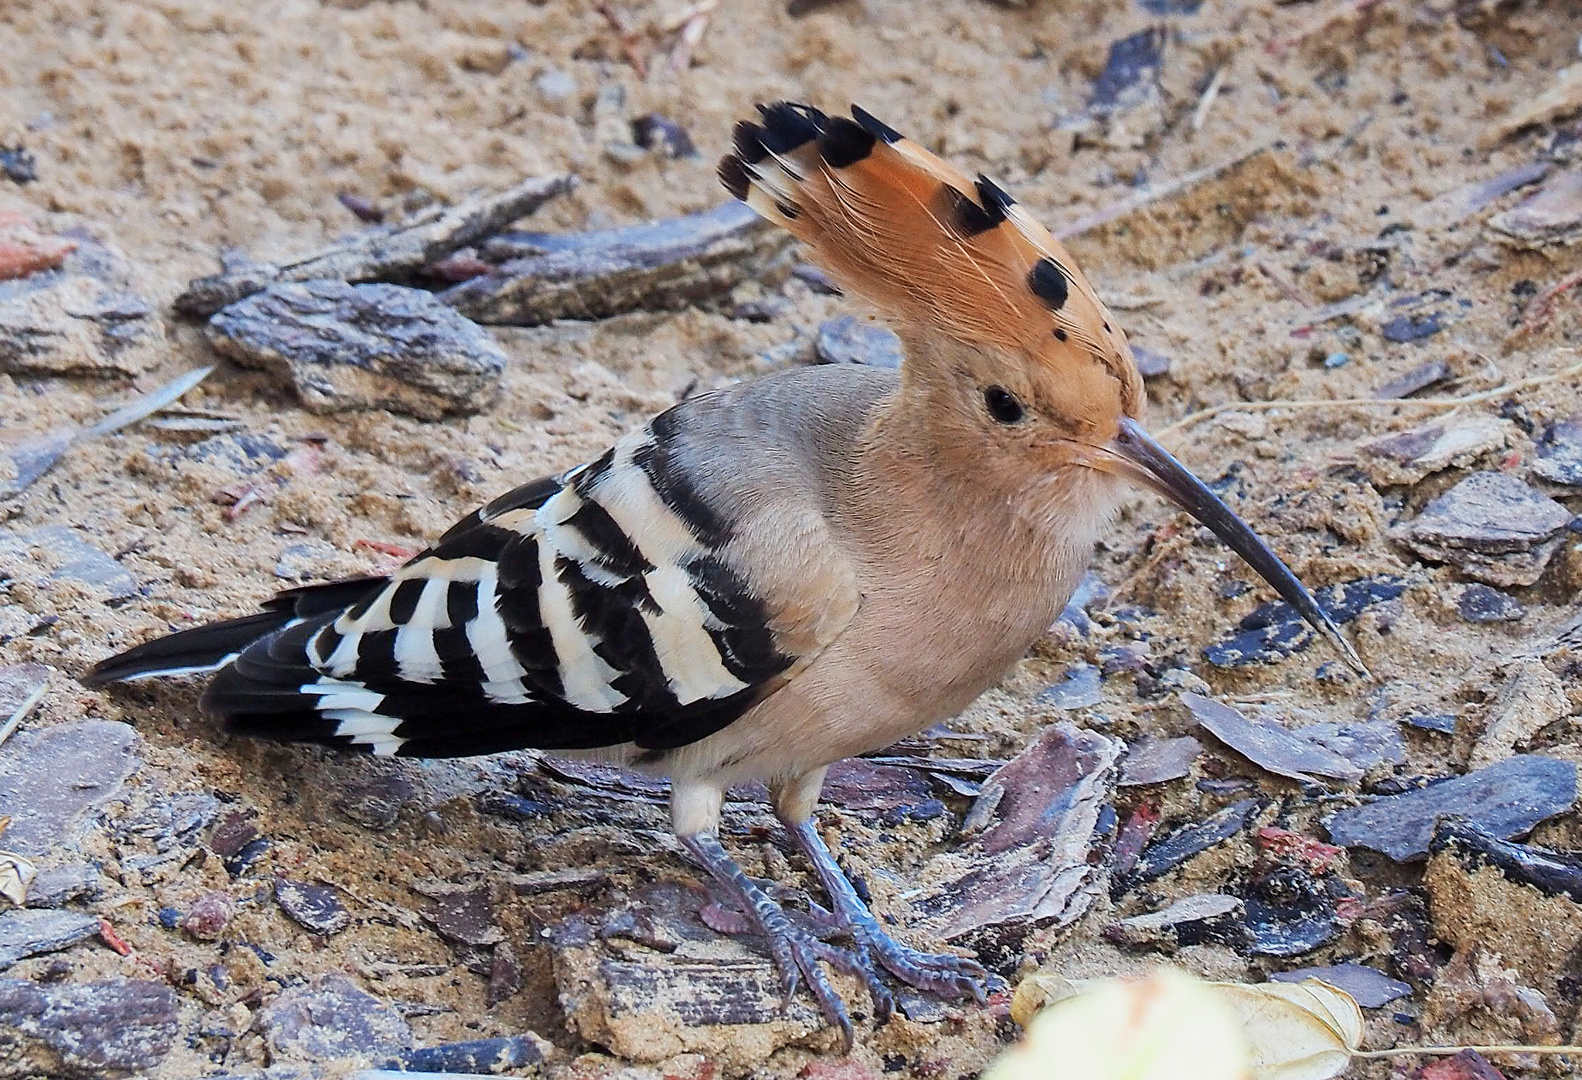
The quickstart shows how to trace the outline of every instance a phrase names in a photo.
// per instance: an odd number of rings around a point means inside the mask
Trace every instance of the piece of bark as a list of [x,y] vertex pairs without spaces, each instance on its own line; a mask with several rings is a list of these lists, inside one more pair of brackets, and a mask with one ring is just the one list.
[[228,305],[278,282],[329,279],[351,282],[405,280],[448,255],[496,233],[553,198],[571,190],[576,180],[568,174],[530,178],[508,189],[451,206],[435,205],[404,222],[363,232],[319,252],[282,264],[252,264],[192,281],[174,303],[175,310],[184,315],[206,317]]
[[557,319],[598,319],[634,310],[670,310],[722,295],[737,284],[763,272],[791,245],[790,235],[763,220],[742,203],[732,201],[704,212],[657,223],[579,234],[520,234],[497,237],[480,250],[486,261],[499,262],[492,270],[440,292],[439,298],[473,320],[486,324],[537,325]]
[[1089,860],[1089,853],[1098,842],[1104,808],[1114,789],[1123,745],[1118,741],[1062,722],[1046,730],[1029,747],[987,779],[968,821],[980,822],[981,834],[958,855],[964,869],[915,903],[932,931],[945,940],[959,940],[979,933],[1024,932],[1040,926],[1068,925],[1087,911],[1104,887],[1104,867]]

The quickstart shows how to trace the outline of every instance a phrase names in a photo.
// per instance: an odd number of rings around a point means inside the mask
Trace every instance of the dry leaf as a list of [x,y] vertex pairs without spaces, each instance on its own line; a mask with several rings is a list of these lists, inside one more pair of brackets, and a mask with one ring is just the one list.
[[1364,1020],[1359,1006],[1347,993],[1315,978],[1298,983],[1267,983],[1252,985],[1229,983],[1209,983],[1218,998],[1234,1011],[1252,1048],[1252,1076],[1257,1080],[1327,1080],[1344,1072],[1361,1043]]
[[[1044,1036],[1040,1045],[1061,1045],[1069,1052],[1059,1068],[1077,1060],[1072,1048],[1092,1044],[1096,1061],[1121,1062],[1139,1046],[1167,1047],[1164,1060],[1217,1062],[1205,1056],[1204,1032],[1212,1032],[1213,1014],[1228,1013],[1237,1023],[1229,1045],[1240,1045],[1245,1064],[1242,1072],[1192,1072],[1191,1077],[1233,1076],[1259,1080],[1328,1080],[1343,1073],[1359,1049],[1364,1030],[1361,1009],[1346,992],[1314,978],[1298,983],[1243,984],[1201,981],[1179,970],[1164,968],[1142,981],[1113,980],[1075,981],[1052,975],[1031,975],[1018,986],[1011,1005],[1012,1018],[1029,1029],[1029,1043],[1040,1042],[1033,1035],[1045,1027],[1044,1015],[1064,1017],[1057,1041]],[[1176,1019],[1156,1019],[1156,1002],[1169,995],[1172,1009],[1190,1010],[1197,1018],[1178,1032]],[[992,1080],[1026,1080],[1068,1075],[1047,1069],[1042,1072],[993,1073]],[[1152,1072],[1115,1070],[1091,1075],[1135,1078],[1152,1077]],[[1215,1033],[1211,1038],[1216,1047],[1224,1037]]]
[[37,869],[28,859],[18,853],[0,850],[0,896],[17,906],[23,905],[28,888],[37,875]]
[[1256,1080],[1249,1067],[1249,1048],[1233,1013],[1208,984],[1178,969],[1161,968],[1143,980],[1104,980],[1081,984],[1053,976],[1034,976],[1019,985],[1011,1007],[1015,1018],[1031,1017],[1024,1039],[1002,1055],[983,1075],[983,1080]]
[[[19,907],[25,902],[27,889],[37,875],[37,869],[31,861],[18,853],[0,850],[0,897]],[[0,815],[0,836],[8,829],[12,820],[11,815]]]

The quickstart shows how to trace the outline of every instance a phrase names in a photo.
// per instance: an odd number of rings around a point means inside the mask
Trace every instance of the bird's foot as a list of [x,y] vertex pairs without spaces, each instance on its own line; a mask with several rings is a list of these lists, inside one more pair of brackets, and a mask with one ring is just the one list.
[[[859,940],[851,950],[825,942],[816,931],[803,928],[794,923],[784,908],[730,859],[712,834],[681,836],[682,843],[711,873],[767,937],[787,1005],[804,983],[829,1024],[841,1030],[847,1053],[854,1047],[855,1034],[849,1011],[829,981],[824,965],[860,980],[870,993],[877,1021],[888,1019],[894,1009],[894,998],[877,973],[866,946]],[[725,932],[738,932],[742,913],[711,902],[700,915],[706,923]],[[830,912],[822,912],[826,922],[834,920]]]
[[873,1002],[876,1021],[881,1023],[888,1019],[894,1008],[893,996],[881,980],[865,950],[851,950],[832,945],[810,932],[793,925],[783,911],[778,912],[779,918],[765,920],[771,954],[780,973],[784,1000],[788,1004],[804,982],[827,1021],[841,1030],[848,1052],[854,1043],[853,1026],[844,1002],[831,984],[821,963],[857,979],[867,988]]
[[901,981],[924,992],[955,1000],[971,997],[980,1005],[986,1003],[988,994],[1003,987],[1003,982],[973,959],[947,953],[931,953],[916,949],[889,937],[870,916],[870,920],[855,920],[851,928],[853,935],[880,965]]
[[956,1000],[970,996],[980,1004],[985,1003],[990,992],[1004,988],[1004,983],[975,960],[951,954],[923,952],[901,943],[887,934],[824,843],[811,820],[786,822],[801,851],[812,862],[834,905],[836,915],[857,944],[859,953],[872,957],[895,977],[924,992]]

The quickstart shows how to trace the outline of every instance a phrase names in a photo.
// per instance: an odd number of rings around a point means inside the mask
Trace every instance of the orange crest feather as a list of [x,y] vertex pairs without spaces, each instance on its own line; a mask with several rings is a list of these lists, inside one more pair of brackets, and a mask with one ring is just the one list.
[[933,327],[961,341],[991,346],[1053,364],[1092,357],[1120,381],[1129,413],[1141,400],[1141,384],[1123,334],[1061,243],[986,176],[975,181],[854,105],[853,118],[831,117],[809,106],[782,102],[760,108],[761,122],[742,121],[735,127],[735,151],[720,162],[720,178],[736,196],[804,242],[841,285],[906,324]]

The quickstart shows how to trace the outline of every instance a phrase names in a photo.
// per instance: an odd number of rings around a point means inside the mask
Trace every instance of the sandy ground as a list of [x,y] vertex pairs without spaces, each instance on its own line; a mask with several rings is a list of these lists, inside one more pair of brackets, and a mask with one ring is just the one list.
[[[1225,400],[1358,398],[1427,360],[1444,359],[1452,378],[1429,394],[1465,394],[1573,364],[1582,318],[1566,298],[1530,333],[1532,295],[1577,269],[1577,248],[1502,245],[1482,225],[1514,195],[1448,225],[1436,199],[1574,144],[1572,120],[1496,138],[1498,120],[1542,93],[1575,57],[1582,10],[1572,4],[1384,1],[1319,24],[1335,4],[1206,1],[1196,14],[1157,15],[1120,0],[844,2],[793,19],[782,0],[726,0],[681,71],[670,64],[676,3],[617,5],[631,48],[591,4],[496,2],[99,3],[40,0],[0,14],[0,146],[24,144],[39,163],[36,183],[0,182],[0,204],[56,228],[79,225],[123,251],[141,291],[161,308],[233,248],[265,261],[307,252],[360,227],[336,196],[349,191],[393,212],[422,199],[454,200],[540,173],[574,171],[583,183],[531,219],[536,230],[604,227],[705,209],[723,198],[712,166],[751,103],[789,97],[836,109],[853,100],[966,169],[992,174],[1054,226],[1257,146],[1276,149],[1235,205],[1082,236],[1071,247],[1136,344],[1171,358],[1170,374],[1150,382],[1154,427]],[[221,961],[234,981],[225,991],[180,986],[185,1008],[223,1018],[236,1037],[177,1048],[156,1076],[257,1068],[267,1060],[248,1015],[290,975],[350,972],[382,999],[442,1005],[411,1020],[421,1043],[534,1030],[556,1044],[561,1075],[597,1075],[611,1063],[565,1030],[539,929],[609,894],[498,897],[498,919],[523,965],[522,990],[487,1006],[485,977],[455,966],[442,975],[363,978],[379,962],[454,964],[455,953],[418,918],[413,881],[464,881],[611,860],[617,888],[690,873],[670,849],[611,855],[596,827],[565,817],[523,828],[477,815],[469,793],[510,784],[512,759],[399,768],[418,787],[391,831],[370,832],[334,809],[339,792],[389,770],[360,759],[226,740],[196,710],[191,686],[86,693],[68,677],[105,655],[175,624],[243,611],[278,587],[282,551],[313,541],[312,576],[386,571],[394,560],[360,541],[417,548],[479,502],[526,479],[581,461],[694,385],[715,385],[762,367],[759,357],[847,307],[794,281],[780,286],[790,313],[761,325],[703,309],[497,333],[511,360],[502,400],[483,415],[433,424],[379,412],[313,416],[262,376],[225,365],[185,402],[236,417],[283,448],[322,433],[324,462],[233,521],[213,498],[237,473],[182,453],[193,437],[140,428],[82,448],[2,511],[11,530],[66,523],[135,574],[143,594],[119,605],[11,567],[0,600],[53,623],[0,645],[7,661],[39,660],[61,671],[31,726],[97,716],[136,724],[145,761],[127,805],[170,791],[215,791],[252,812],[274,845],[251,881],[232,880],[211,855],[151,883],[115,872],[115,849],[100,849],[113,885],[91,908],[112,917],[135,956],[86,945],[67,954],[73,979],[179,973]],[[1168,442],[1207,479],[1235,472],[1235,502],[1310,584],[1403,572],[1412,584],[1401,599],[1353,624],[1354,638],[1391,699],[1481,722],[1513,655],[1546,639],[1573,611],[1582,557],[1566,546],[1537,585],[1515,591],[1529,611],[1520,623],[1472,625],[1454,612],[1455,569],[1422,564],[1387,534],[1466,470],[1402,486],[1373,486],[1353,466],[1359,443],[1444,414],[1407,406],[1231,414],[1170,433]],[[1181,655],[1219,697],[1271,703],[1302,721],[1365,718],[1379,688],[1314,675],[1330,657],[1319,646],[1282,664],[1221,671],[1198,655],[1264,597],[1258,589],[1225,598],[1248,572],[1156,501],[1139,499],[1103,544],[1094,565],[1121,605],[1153,607],[1151,656]],[[215,888],[250,897],[273,871],[336,884],[348,894],[355,925],[327,940],[305,933],[266,903],[243,907],[244,933],[277,957],[272,970],[158,925],[155,914]],[[953,727],[977,739],[939,742],[940,753],[1007,757],[1058,712],[1032,699],[1069,665],[1126,636],[1125,624],[1103,620],[1088,640],[1051,640]],[[0,443],[93,418],[130,389],[123,380],[0,377]],[[969,1020],[878,1035],[857,1060],[947,1078],[973,1072],[1007,1037],[1005,1025]],[[1106,121],[1077,125],[1112,41],[1157,24],[1169,27],[1158,94]],[[1470,303],[1441,334],[1393,344],[1364,321],[1341,318],[1301,331],[1322,307],[1378,288],[1387,299],[1442,289]],[[1564,381],[1481,402],[1462,412],[1515,420],[1508,444],[1477,463],[1511,469],[1532,456],[1535,433],[1582,410],[1576,384]],[[1110,679],[1088,720],[1119,736],[1189,728],[1174,698],[1140,700],[1129,679]],[[702,151],[697,158],[611,155],[609,121],[650,113],[680,120]],[[950,838],[938,827],[901,829],[862,843],[857,864],[917,876]],[[215,359],[194,325],[167,314],[168,354],[138,389]],[[1468,745],[1409,730],[1407,775],[1463,770]],[[1055,949],[1085,972],[1137,964],[1096,939],[1102,912]],[[1222,802],[1183,783],[1162,794],[1166,816],[1201,817]],[[1582,761],[1573,719],[1549,727],[1529,745]],[[1190,961],[1217,974],[1254,979],[1265,967],[1225,950]],[[1540,841],[1582,847],[1577,817],[1543,826]],[[1578,1001],[1552,985],[1549,1005],[1569,1035]],[[1371,867],[1370,887],[1414,883],[1418,870]],[[1582,692],[1564,654],[1549,658],[1576,711]],[[793,1076],[810,1052],[786,1049],[760,1069]],[[1289,798],[1297,790],[1242,763],[1230,768]],[[21,962],[7,974],[39,978],[47,957]],[[1354,940],[1320,955],[1378,955]],[[834,808],[844,832],[864,836],[865,823]],[[1415,1030],[1380,1020],[1385,1038],[1410,1040]],[[1194,118],[1211,78],[1218,95]]]

